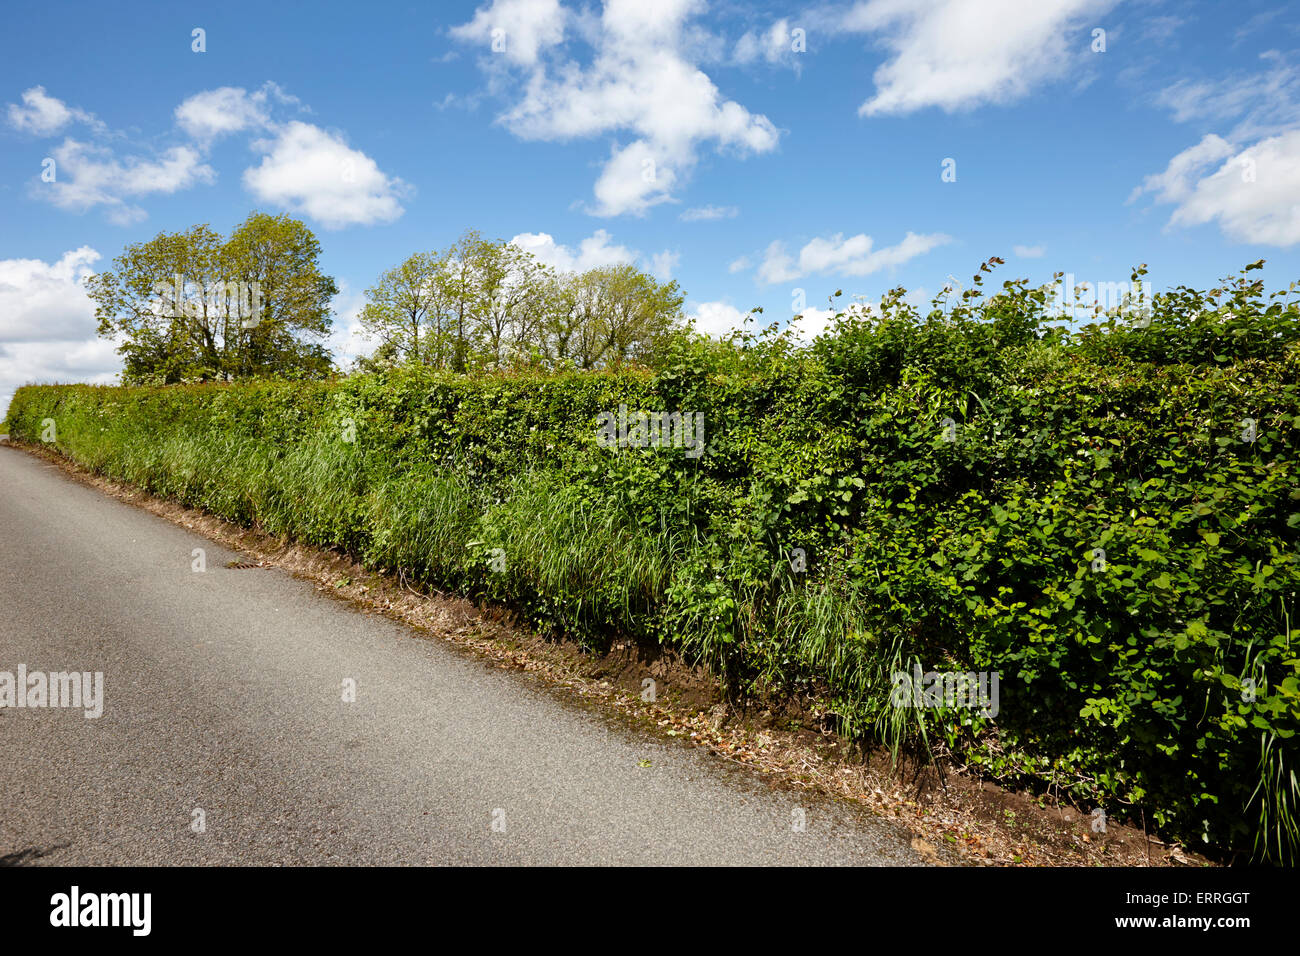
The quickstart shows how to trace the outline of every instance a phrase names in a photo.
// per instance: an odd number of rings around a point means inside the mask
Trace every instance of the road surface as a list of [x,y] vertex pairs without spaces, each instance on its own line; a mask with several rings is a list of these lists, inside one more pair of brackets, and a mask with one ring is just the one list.
[[[241,556],[170,522],[72,481],[57,466],[0,443],[0,673],[102,672],[102,716],[87,719],[84,709],[0,706],[0,863],[68,865],[273,864],[922,864],[905,829],[852,807],[771,789],[753,774],[674,741],[641,735],[595,711],[568,702],[528,677],[490,667],[449,645],[322,595],[280,569],[227,569]],[[191,570],[195,548],[206,551],[206,572]],[[346,681],[355,681],[356,701],[343,701]]]

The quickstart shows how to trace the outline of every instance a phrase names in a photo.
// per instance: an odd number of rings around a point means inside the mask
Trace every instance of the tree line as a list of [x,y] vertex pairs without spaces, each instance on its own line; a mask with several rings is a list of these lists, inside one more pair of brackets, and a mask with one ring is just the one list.
[[415,364],[456,371],[518,367],[572,367],[587,369],[649,359],[663,336],[680,326],[683,299],[676,282],[661,282],[629,264],[601,266],[582,272],[562,272],[541,262],[531,253],[505,241],[486,240],[471,229],[446,249],[413,255],[381,275],[374,286],[366,290],[367,302],[360,316],[364,331],[381,343],[366,364]]
[[[125,384],[165,384],[274,377],[320,379],[337,373],[324,341],[334,322],[330,304],[339,287],[320,269],[320,242],[305,224],[293,218],[254,212],[225,238],[205,224],[128,246],[113,262],[114,267],[86,278],[86,289],[95,306],[99,334],[119,342]],[[683,327],[683,295],[674,281],[662,282],[629,264],[603,266],[580,272],[558,271],[511,242],[486,239],[471,229],[445,249],[416,253],[381,274],[367,291],[359,322],[376,349],[356,363],[361,371],[412,364],[459,372],[515,368],[590,369],[635,362],[650,363],[667,336]]]

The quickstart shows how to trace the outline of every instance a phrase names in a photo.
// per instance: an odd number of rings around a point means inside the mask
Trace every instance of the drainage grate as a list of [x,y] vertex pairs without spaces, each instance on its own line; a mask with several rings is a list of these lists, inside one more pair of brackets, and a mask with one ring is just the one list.
[[254,563],[243,561],[231,561],[226,564],[227,568],[235,570],[264,568],[268,566],[261,563]]

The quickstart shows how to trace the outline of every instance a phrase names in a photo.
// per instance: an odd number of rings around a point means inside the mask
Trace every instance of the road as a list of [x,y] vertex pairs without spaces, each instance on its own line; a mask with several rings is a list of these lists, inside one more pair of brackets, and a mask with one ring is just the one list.
[[[517,673],[496,669],[445,643],[318,593],[312,585],[277,569],[236,570],[225,566],[241,556],[170,522],[76,482],[50,463],[0,443],[0,671],[103,673],[103,713],[97,719],[71,708],[0,706],[0,862],[44,865],[693,864],[921,865],[906,830],[857,808],[772,789],[752,774],[676,741],[644,736]],[[196,547],[206,551],[206,572],[191,570]],[[348,680],[355,681],[356,701],[343,700]],[[795,829],[798,809],[804,810],[806,830]]]

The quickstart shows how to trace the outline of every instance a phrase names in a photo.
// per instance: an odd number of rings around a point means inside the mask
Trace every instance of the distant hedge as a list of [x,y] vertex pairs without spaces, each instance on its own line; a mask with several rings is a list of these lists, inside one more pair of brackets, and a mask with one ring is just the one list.
[[[919,313],[894,292],[873,312],[849,311],[808,348],[776,333],[719,343],[683,336],[660,369],[471,378],[405,369],[332,382],[138,388],[43,386],[20,388],[8,412],[14,441],[47,443],[93,470],[240,522],[356,554],[371,567],[518,607],[539,627],[601,646],[617,635],[662,642],[708,665],[736,693],[799,694],[841,733],[898,747],[919,745],[1004,782],[1053,788],[1117,817],[1141,815],[1171,837],[1293,862],[1298,843],[1295,733],[1300,722],[1300,649],[1292,644],[1300,518],[1300,309],[1282,293],[1268,295],[1247,273],[1216,290],[1159,295],[1149,315],[1121,307],[1072,332],[1052,320],[1044,291],[1008,281],[997,294]],[[918,665],[925,671],[1000,671],[1001,703],[996,717],[964,707],[899,708],[889,701],[895,675]],[[697,458],[678,447],[605,447],[599,425],[636,411],[702,413],[707,450]]]

